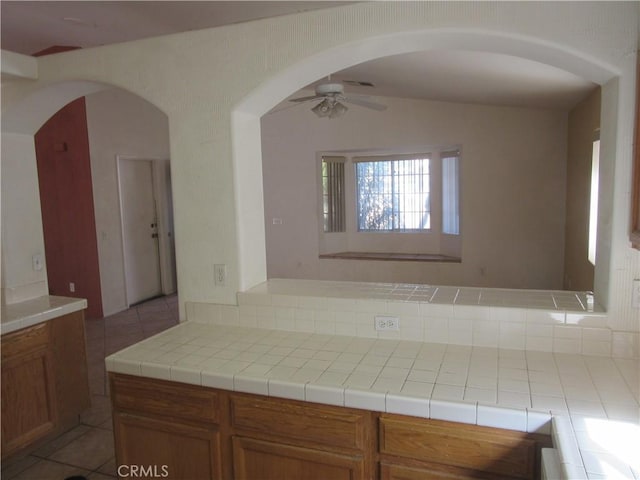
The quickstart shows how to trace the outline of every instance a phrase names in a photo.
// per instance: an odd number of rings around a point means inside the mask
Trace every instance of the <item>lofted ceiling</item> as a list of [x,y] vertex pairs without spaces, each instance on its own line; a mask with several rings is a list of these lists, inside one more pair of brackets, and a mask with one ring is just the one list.
[[[29,55],[55,45],[76,46],[86,48],[156,36],[230,24],[324,8],[335,7],[355,2],[310,1],[13,1],[1,0],[0,5],[0,45],[2,49]],[[517,57],[488,52],[439,50],[430,50],[376,59],[332,74],[332,81],[347,81],[346,90],[351,93],[375,96],[391,96],[445,101],[543,108],[570,109],[596,87],[593,83],[558,68]],[[355,85],[348,81],[372,83],[373,87]]]

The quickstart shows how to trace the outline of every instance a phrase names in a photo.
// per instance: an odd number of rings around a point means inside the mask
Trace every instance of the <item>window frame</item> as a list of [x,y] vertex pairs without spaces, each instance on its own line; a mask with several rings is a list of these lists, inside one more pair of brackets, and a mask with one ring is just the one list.
[[638,57],[636,68],[637,73],[636,78],[636,107],[635,114],[634,137],[633,167],[632,176],[631,211],[629,239],[633,248],[640,250],[640,57]]
[[[407,254],[446,255],[461,258],[463,234],[463,173],[464,165],[461,145],[457,144],[423,146],[416,148],[394,149],[371,149],[335,150],[317,151],[316,156],[316,175],[317,200],[316,205],[318,233],[318,251],[321,256],[343,252],[386,252],[392,254]],[[407,155],[412,156],[418,152],[422,156],[426,152],[430,152],[431,208],[431,226],[430,230],[358,231],[355,167],[353,161],[354,157]],[[324,232],[322,173],[322,157],[345,157],[345,232]],[[455,153],[458,159],[458,210],[459,234],[443,234],[442,176],[441,157]]]
[[[429,232],[433,229],[432,210],[432,200],[434,183],[433,172],[433,154],[423,152],[414,154],[396,155],[355,156],[351,158],[356,186],[355,204],[356,226],[356,231],[362,233],[422,233]],[[409,160],[423,160],[428,159],[428,180],[429,208],[428,212],[429,216],[429,226],[426,228],[400,228],[376,229],[362,228],[360,222],[361,208],[359,194],[359,181],[358,168],[359,164],[380,162],[381,163],[392,163]],[[393,171],[390,176],[395,178],[397,176]]]

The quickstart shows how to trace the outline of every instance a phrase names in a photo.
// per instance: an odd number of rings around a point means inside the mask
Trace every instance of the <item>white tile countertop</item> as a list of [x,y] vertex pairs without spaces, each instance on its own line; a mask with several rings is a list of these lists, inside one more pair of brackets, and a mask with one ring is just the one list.
[[396,339],[387,339],[205,324],[190,320],[106,358],[108,371],[270,396],[524,431],[552,434],[564,478],[621,478],[640,479],[640,464],[637,448],[640,443],[639,406],[640,392],[637,360],[573,354],[433,343]]
[[17,303],[5,305],[1,306],[0,334],[5,334],[62,316],[71,313],[87,308],[87,301],[84,299],[47,295]]

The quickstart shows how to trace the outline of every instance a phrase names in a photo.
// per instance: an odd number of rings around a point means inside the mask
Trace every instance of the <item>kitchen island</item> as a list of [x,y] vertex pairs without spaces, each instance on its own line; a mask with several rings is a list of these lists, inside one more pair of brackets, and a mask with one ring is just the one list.
[[[378,462],[384,478],[419,478],[421,469],[437,466],[437,471],[461,477],[480,474],[474,465],[412,457],[400,464],[389,461],[403,454],[377,449],[382,424],[393,425],[398,433],[428,419],[437,423],[423,428],[451,428],[452,422],[474,426],[481,430],[464,435],[492,435],[486,428],[522,432],[515,446],[537,441],[535,448],[545,445],[544,436],[551,436],[559,469],[565,478],[609,478],[632,478],[639,472],[632,446],[640,441],[637,418],[638,409],[635,361],[591,356],[456,345],[218,325],[189,321],[106,358],[111,380],[118,462],[130,461],[137,455],[127,450],[132,443],[117,435],[127,432],[126,420],[132,420],[142,436],[146,427],[123,398],[133,398],[150,387],[130,381],[134,377],[165,381],[169,399],[190,398],[171,389],[198,385],[197,397],[213,395],[223,410],[217,414],[227,417],[236,400],[234,394],[250,394],[249,405],[272,398],[344,408],[352,415],[374,414],[376,427],[359,454],[371,462],[355,478],[375,478],[379,469],[370,466]],[[247,449],[266,462],[264,455],[276,455],[263,437],[247,438],[246,432],[214,419],[211,424],[219,425],[213,439],[208,440],[210,459],[217,458],[211,443],[233,437],[235,470],[246,468]],[[229,467],[220,459],[209,464],[213,478],[229,478]],[[180,411],[193,412],[194,408],[177,400],[168,411],[160,410],[167,418],[181,417]],[[157,394],[151,404],[155,416],[164,400],[163,391],[156,386],[151,389]],[[295,448],[306,445],[293,438],[286,444],[294,458],[306,457]],[[167,459],[163,449],[156,457],[148,452],[139,455],[146,461],[160,462]],[[506,478],[528,478],[529,473],[499,471]],[[146,426],[158,427],[157,420],[147,419]],[[415,434],[422,438],[436,438],[421,431]],[[499,475],[493,470],[483,470],[488,477]],[[202,409],[212,413],[213,407]]]

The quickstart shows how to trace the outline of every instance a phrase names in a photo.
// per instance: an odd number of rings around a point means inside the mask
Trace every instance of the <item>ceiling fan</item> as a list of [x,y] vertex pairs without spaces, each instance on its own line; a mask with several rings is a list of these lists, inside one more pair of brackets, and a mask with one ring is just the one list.
[[348,103],[379,111],[386,110],[386,106],[369,100],[365,97],[345,95],[343,85],[339,83],[326,83],[318,85],[315,89],[315,95],[291,99],[290,102],[300,103],[322,99],[320,102],[310,110],[320,117],[336,118],[341,116],[349,109],[343,103]]

